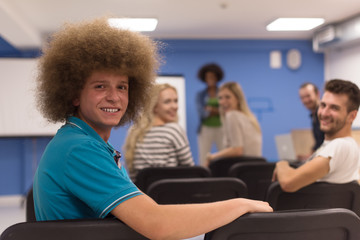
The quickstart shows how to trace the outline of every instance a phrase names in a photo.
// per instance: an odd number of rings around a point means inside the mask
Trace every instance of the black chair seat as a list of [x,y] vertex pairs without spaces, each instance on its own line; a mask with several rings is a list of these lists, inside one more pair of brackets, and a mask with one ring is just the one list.
[[188,179],[165,179],[157,181],[151,184],[148,189],[148,195],[160,204],[175,204],[198,203],[212,202],[230,199],[232,198],[247,197],[247,188],[244,182],[235,178],[192,178]]

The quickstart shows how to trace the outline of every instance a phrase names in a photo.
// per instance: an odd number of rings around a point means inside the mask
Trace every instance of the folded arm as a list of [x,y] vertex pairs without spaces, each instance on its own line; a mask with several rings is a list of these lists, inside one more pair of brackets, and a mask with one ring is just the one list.
[[321,157],[319,156],[310,161],[295,169],[289,166],[289,163],[286,161],[279,161],[276,165],[273,176],[273,181],[277,180],[284,192],[295,192],[301,188],[311,184],[325,176],[329,172],[330,168],[329,164],[330,158]]

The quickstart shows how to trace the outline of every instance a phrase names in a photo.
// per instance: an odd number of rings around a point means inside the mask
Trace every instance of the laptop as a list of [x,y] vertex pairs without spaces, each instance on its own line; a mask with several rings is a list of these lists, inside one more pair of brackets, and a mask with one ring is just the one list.
[[275,139],[277,150],[279,160],[286,160],[290,162],[296,162],[298,161],[297,158],[293,143],[292,137],[291,134],[284,134],[280,135],[276,135],[275,138]]

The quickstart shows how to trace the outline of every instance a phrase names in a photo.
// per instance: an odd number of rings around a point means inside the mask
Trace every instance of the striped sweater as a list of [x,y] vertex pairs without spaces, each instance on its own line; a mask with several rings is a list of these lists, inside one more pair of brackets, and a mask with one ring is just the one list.
[[134,180],[139,170],[149,167],[165,167],[188,166],[193,166],[194,164],[193,158],[190,149],[188,140],[184,131],[178,123],[168,123],[164,125],[152,127],[145,135],[142,142],[137,142],[134,157],[132,170],[130,173],[131,178]]

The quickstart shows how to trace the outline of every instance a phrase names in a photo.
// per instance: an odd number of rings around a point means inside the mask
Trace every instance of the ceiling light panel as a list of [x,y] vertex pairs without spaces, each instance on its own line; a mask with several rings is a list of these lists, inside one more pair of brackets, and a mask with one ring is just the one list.
[[109,18],[108,21],[109,25],[116,28],[123,29],[127,29],[133,31],[143,32],[150,31],[154,31],[156,28],[158,21],[156,18]]
[[324,23],[324,19],[322,18],[279,18],[268,25],[267,25],[266,29],[269,31],[307,31],[312,29]]

